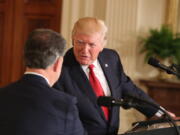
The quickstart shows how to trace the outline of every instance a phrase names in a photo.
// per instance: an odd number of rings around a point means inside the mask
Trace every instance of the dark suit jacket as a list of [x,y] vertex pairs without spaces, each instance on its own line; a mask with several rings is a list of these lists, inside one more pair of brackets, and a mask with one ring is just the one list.
[[0,134],[3,135],[84,135],[84,130],[81,121],[80,122],[78,111],[76,105],[76,98],[68,95],[63,92],[57,91],[56,89],[49,87],[45,79],[36,75],[28,74],[24,75],[22,79],[4,88],[0,88]]
[[[72,48],[65,54],[63,68],[61,77],[54,87],[58,88],[62,87],[68,93],[72,95],[77,97],[78,101],[78,107],[80,115],[80,118],[83,124],[89,135],[99,135],[116,134],[118,130],[119,124],[119,107],[114,107],[110,108],[110,121],[108,122],[106,121],[103,113],[101,109],[97,104],[97,98],[93,91],[88,79],[85,74],[80,65],[76,60],[73,53]],[[111,91],[112,96],[117,99],[123,98],[130,93],[139,97],[144,98],[152,102],[153,102],[144,92],[135,86],[132,82],[129,77],[126,76],[123,70],[118,54],[113,50],[108,49],[104,49],[99,55],[98,59],[102,68],[106,78]],[[157,109],[150,107],[136,108],[147,116],[150,117],[156,113]]]

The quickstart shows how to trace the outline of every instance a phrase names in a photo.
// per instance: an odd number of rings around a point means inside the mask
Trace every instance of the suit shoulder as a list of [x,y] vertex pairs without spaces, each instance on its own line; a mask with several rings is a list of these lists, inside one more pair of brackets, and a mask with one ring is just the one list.
[[16,94],[16,91],[20,89],[21,85],[20,87],[20,80],[17,81],[12,83],[10,83],[10,84],[5,86],[1,88],[0,89],[0,95],[2,98],[3,94],[7,95],[8,94]]
[[113,49],[105,48],[104,48],[102,52],[100,53],[102,54],[106,54],[104,55],[108,54],[113,55],[118,55],[117,51]]
[[118,52],[112,49],[104,48],[102,52],[99,54],[99,58],[110,59],[119,60],[119,54],[117,53]]
[[56,92],[57,98],[55,99],[57,99],[61,102],[65,103],[66,104],[76,104],[77,102],[77,101],[76,97],[70,95],[64,92],[62,91],[64,90],[56,90],[55,88],[51,88],[54,89]]
[[65,54],[64,59],[63,66],[68,66],[77,65],[78,64],[76,60],[73,52],[73,48],[70,48]]

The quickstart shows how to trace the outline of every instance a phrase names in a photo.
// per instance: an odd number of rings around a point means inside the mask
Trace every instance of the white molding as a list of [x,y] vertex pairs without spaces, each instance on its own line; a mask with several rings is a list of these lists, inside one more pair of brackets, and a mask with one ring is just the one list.
[[106,20],[107,25],[109,29],[108,38],[108,42],[107,47],[109,47],[118,50],[118,52],[119,52],[125,68],[126,73],[132,77],[134,73],[135,62],[136,54],[136,36],[137,16],[137,5],[138,0],[115,0],[111,1],[107,1]]

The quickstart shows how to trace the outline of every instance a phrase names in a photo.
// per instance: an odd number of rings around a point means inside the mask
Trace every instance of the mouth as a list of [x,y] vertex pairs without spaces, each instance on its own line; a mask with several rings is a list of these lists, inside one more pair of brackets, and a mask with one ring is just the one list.
[[79,57],[82,59],[89,59],[89,57],[87,56],[82,55],[82,56]]
[[85,55],[79,55],[77,59],[80,63],[80,64],[85,65],[89,64],[90,60],[90,57]]

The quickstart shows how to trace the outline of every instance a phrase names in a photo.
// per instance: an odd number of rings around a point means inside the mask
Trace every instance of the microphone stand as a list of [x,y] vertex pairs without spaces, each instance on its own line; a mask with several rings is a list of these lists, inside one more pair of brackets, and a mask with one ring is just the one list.
[[133,99],[129,101],[128,105],[129,104],[130,105],[142,107],[141,106],[139,103],[134,103],[136,104],[133,103],[135,99],[136,100],[140,100],[137,102],[141,102],[140,101],[146,104],[156,108],[162,111],[165,115],[167,117],[168,123],[171,123],[175,129],[177,133],[177,135],[180,135],[180,130],[177,125],[176,123],[170,115],[163,109],[157,105],[149,102],[145,100],[135,98],[133,101]]
[[150,57],[148,61],[148,65],[149,63],[150,65],[161,69],[165,71],[167,72],[165,73],[176,75],[179,79],[180,77],[180,66],[175,64],[170,65],[172,66],[167,66],[160,63],[159,60],[156,59],[152,57]]
[[[171,74],[176,75],[179,79],[180,77],[180,66],[175,64],[171,64],[173,65],[167,67],[159,63],[159,61],[153,58],[150,58],[148,62],[148,64],[149,64],[153,66],[157,67],[164,70],[169,74]],[[168,113],[164,110],[158,106],[154,104],[150,103],[143,100],[143,102],[145,102],[145,103],[150,105],[161,110],[163,112],[173,125],[176,130],[178,135],[180,135],[180,131],[178,127],[174,121]]]
[[104,96],[98,98],[98,105],[103,106],[107,106],[105,107],[112,106],[121,106],[126,109],[128,109],[132,107],[142,107],[142,105],[146,104],[158,109],[159,110],[161,110],[168,119],[167,119],[169,124],[170,123],[171,123],[175,129],[177,133],[177,135],[180,135],[180,130],[175,122],[167,112],[163,109],[157,105],[148,101],[142,99],[129,95],[127,95],[124,100],[120,99],[122,100],[117,100],[112,97],[108,97]]
[[[173,72],[173,74],[177,76],[179,79],[180,77],[180,65],[173,64],[170,66],[169,67]],[[168,73],[168,72],[167,71],[167,73]]]

